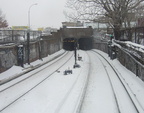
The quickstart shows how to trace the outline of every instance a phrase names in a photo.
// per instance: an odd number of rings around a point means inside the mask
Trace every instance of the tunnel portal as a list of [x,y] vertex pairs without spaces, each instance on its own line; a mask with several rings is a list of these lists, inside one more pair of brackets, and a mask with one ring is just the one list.
[[78,40],[79,48],[79,49],[84,50],[91,50],[92,48],[92,38],[81,38]]
[[63,41],[63,49],[71,51],[74,50],[75,38],[65,38]]
[[84,50],[91,50],[93,48],[92,44],[93,46],[92,42],[92,38],[90,37],[86,38],[88,37],[83,37],[78,39],[76,38],[65,38],[63,41],[63,49],[71,51],[74,50],[75,43],[77,43],[79,49]]

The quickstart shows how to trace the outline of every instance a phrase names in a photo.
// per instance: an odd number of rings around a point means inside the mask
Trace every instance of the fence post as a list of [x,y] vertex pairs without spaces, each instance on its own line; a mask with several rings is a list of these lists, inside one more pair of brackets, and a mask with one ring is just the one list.
[[30,55],[30,43],[29,45],[30,41],[30,31],[28,31],[27,34],[27,61],[29,65],[30,63],[30,57],[29,59]]
[[43,60],[42,59],[41,52],[42,51],[41,46],[41,34],[38,38],[38,45],[39,55],[39,59]]
[[12,31],[12,41],[14,41],[14,34],[12,29],[11,33]]
[[136,27],[135,29],[135,44],[136,42]]
[[139,70],[137,62],[136,64],[136,76],[140,77],[139,76]]

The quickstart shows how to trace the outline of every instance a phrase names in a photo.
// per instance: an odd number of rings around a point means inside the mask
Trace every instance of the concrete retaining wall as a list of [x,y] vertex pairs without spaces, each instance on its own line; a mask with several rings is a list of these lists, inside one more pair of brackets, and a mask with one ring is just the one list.
[[0,48],[0,72],[2,72],[11,67],[12,65],[17,64],[17,56],[16,47],[14,46],[6,48]]
[[[60,38],[55,38],[51,39],[46,39],[39,41],[31,43],[30,44],[30,56],[29,54],[30,62],[36,61],[35,60],[43,58],[60,50],[62,46],[61,47],[61,43],[59,39]],[[18,48],[17,46],[19,45],[13,45],[11,46],[4,46],[0,47],[0,72],[2,72],[8,69],[14,65],[18,65],[18,53],[17,48]],[[24,48],[23,56],[24,54],[23,59],[23,63],[27,63],[28,61],[27,48],[27,44],[25,43],[22,44]]]
[[[118,47],[116,47],[117,54],[117,58],[123,66],[124,66],[135,74],[144,81],[144,66],[133,58],[131,55],[122,49]],[[97,49],[102,51],[106,53],[108,52],[108,48],[107,43],[99,42],[95,42],[93,45],[94,49]]]
[[96,49],[100,50],[106,53],[108,53],[108,47],[107,43],[100,42],[102,43],[99,42],[97,43],[93,43],[93,48]]
[[[71,38],[71,37],[75,38],[90,37],[93,35],[93,30],[90,26],[89,28],[62,28],[57,32],[53,32],[52,35],[46,36],[42,36],[40,41],[37,40],[36,42],[31,42],[29,46],[30,52],[29,57],[29,61],[31,62],[36,60],[39,59],[43,58],[60,50],[63,46],[63,39],[67,38]],[[0,46],[0,72],[2,72],[8,69],[14,65],[19,65],[21,62],[21,61],[18,54],[18,45],[12,45],[10,46]],[[22,65],[24,63],[28,63],[28,50],[27,43],[25,42],[21,42],[21,45],[23,45],[23,54],[20,54],[24,56],[20,58],[24,59],[22,61]]]
[[118,51],[117,55],[117,59],[121,62],[120,63],[126,67],[128,69],[133,72],[133,73],[144,81],[144,65],[143,65],[139,62],[128,53],[125,51],[117,47],[117,53]]
[[90,27],[88,28],[64,28],[59,31],[62,33],[63,40],[65,38],[79,38],[85,37],[89,38],[87,37],[92,37],[93,33],[93,29]]

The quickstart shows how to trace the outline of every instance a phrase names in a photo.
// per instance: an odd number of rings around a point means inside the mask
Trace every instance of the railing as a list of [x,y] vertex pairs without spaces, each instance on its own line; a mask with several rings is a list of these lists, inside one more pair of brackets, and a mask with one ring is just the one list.
[[[117,44],[115,44],[115,49],[116,49],[115,51],[117,56],[116,56],[118,60],[119,60],[121,64],[131,71],[137,76],[143,80],[144,82],[144,65],[142,64],[138,61],[136,61],[138,60],[134,58],[136,57],[134,57],[127,51],[121,46]],[[106,42],[102,42],[98,41],[98,42],[95,41],[93,45],[94,49],[98,49],[106,53],[108,53],[109,49],[108,51],[108,44]]]
[[118,59],[121,63],[123,65],[128,69],[131,71],[144,81],[144,65],[142,64],[134,58],[131,54],[126,51],[125,50],[125,49],[117,47],[117,57]]
[[[27,41],[27,31],[25,30],[0,30],[0,42],[1,44],[6,43],[16,43],[23,42]],[[38,37],[40,37],[41,33],[40,31],[30,31],[30,41],[38,40]]]

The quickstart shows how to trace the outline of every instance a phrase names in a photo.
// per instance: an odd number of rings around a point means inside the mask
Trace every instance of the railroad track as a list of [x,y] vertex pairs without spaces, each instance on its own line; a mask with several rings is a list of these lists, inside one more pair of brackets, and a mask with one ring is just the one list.
[[[68,110],[67,109],[69,104],[71,105],[71,107],[68,112],[71,113],[78,113],[80,110],[83,100],[86,90],[88,82],[89,76],[89,68],[90,70],[89,64],[89,57],[87,57],[86,54],[83,58],[84,62],[88,62],[87,64],[81,66],[81,68],[77,69],[73,69],[74,73],[77,71],[78,72],[80,72],[75,75],[76,76],[72,75],[70,76],[73,76],[73,79],[69,86],[70,86],[68,90],[64,92],[67,92],[62,96],[60,100],[58,100],[58,106],[56,103],[55,107],[56,105],[54,112],[55,113],[63,113]],[[39,85],[45,81],[48,81],[46,80],[50,77],[47,77],[41,81],[25,92],[20,96],[16,98],[11,102],[7,105],[1,109],[0,108],[0,112],[2,112],[6,110],[8,110],[6,109],[12,106],[10,105],[16,104],[17,101],[22,100],[22,96],[23,97],[27,94],[29,93]],[[64,67],[61,66],[58,70],[62,70],[63,69],[59,69]],[[80,61],[80,64],[83,64],[83,61]],[[88,69],[87,72],[84,70]],[[72,102],[71,100],[76,100]],[[64,76],[68,76],[70,75],[66,75]],[[4,90],[4,92],[6,91],[8,90]],[[77,93],[74,91],[78,91]],[[66,78],[68,77],[63,77]],[[83,53],[85,53],[84,51]],[[58,95],[57,93],[56,95]],[[52,74],[53,76],[53,73]]]
[[[89,53],[89,51],[87,52],[83,52],[85,53],[84,57],[85,55],[84,61],[88,63],[85,66],[81,65],[81,67],[77,76],[75,76],[74,80],[71,84],[68,90],[64,94],[58,103],[55,108],[54,113],[66,113],[64,112],[73,113],[81,113],[81,111],[85,97],[88,88],[89,82],[90,84],[89,77],[90,77],[92,73],[91,72],[91,64],[89,61],[90,57],[88,53]],[[120,100],[118,93],[120,94],[122,92],[119,92],[115,86],[116,86],[115,82],[111,76],[111,72],[109,71],[113,71],[113,72],[119,80],[122,86],[125,90],[125,93],[127,93],[129,99],[135,111],[134,113],[143,113],[144,111],[142,107],[134,95],[125,82],[126,81],[123,81],[119,74],[115,69],[102,55],[95,51],[91,51],[91,53],[98,57],[99,61],[102,63],[103,67],[106,72],[108,77],[113,91],[114,97],[116,102],[115,102],[118,109],[118,113],[125,113],[123,110],[122,105],[120,104],[124,104],[121,102],[125,102],[125,100],[123,101]],[[0,108],[0,112],[2,112],[9,107],[19,100],[34,89],[45,81],[47,80],[54,74],[56,70],[60,70],[69,60],[68,60],[61,66],[55,70],[50,74],[47,74],[47,77],[44,78],[30,88],[26,91],[25,91],[18,97],[14,99],[8,104],[7,105]],[[0,96],[2,92],[7,93],[6,91],[10,88],[14,87],[12,86],[7,89],[3,90],[0,94]],[[70,55],[72,56],[68,58],[70,59],[74,55]],[[19,85],[19,83],[18,83],[13,86],[18,85]],[[34,77],[35,75],[38,72],[35,72]],[[43,72],[46,68],[42,70]],[[75,100],[73,103],[72,100]],[[73,96],[76,95],[77,93],[77,96]],[[57,62],[58,61],[54,62],[57,63]],[[88,69],[87,70],[87,71],[84,70]],[[73,74],[72,76],[74,77]],[[78,91],[80,92],[75,92]],[[69,107],[70,106],[72,107]],[[67,109],[68,108],[70,109]]]
[[[29,69],[27,69],[27,71],[24,72],[14,76],[14,77],[12,77],[10,79],[7,79],[3,81],[0,81],[0,87],[2,85],[5,84],[25,74],[26,74],[32,71],[35,70],[49,63],[50,62],[54,61],[52,64],[58,61],[59,59],[61,59],[62,57],[66,56],[66,54],[68,54],[68,52],[65,51],[64,53],[61,54],[61,55],[56,56],[56,57],[46,62],[42,63],[42,64],[35,65],[37,66],[31,67]],[[46,68],[47,66],[44,68],[36,72],[39,72]],[[28,78],[32,76],[29,76],[29,77],[25,77]],[[1,89],[0,89],[0,92],[1,92]],[[31,74],[34,75],[34,74]],[[64,55],[64,56],[63,55]],[[55,60],[56,59],[56,60]],[[54,60],[55,60],[55,61]],[[12,85],[11,86],[12,86]]]
[[49,65],[33,73],[29,76],[20,80],[17,82],[16,82],[10,86],[9,86],[5,88],[0,91],[0,95],[3,94],[7,94],[7,90],[9,90],[15,86],[20,84],[21,83],[22,83],[27,80],[31,78],[32,80],[32,77],[37,76],[35,75],[40,76],[38,75],[37,74],[46,70],[49,69],[50,66],[54,66],[52,65],[55,64],[60,60],[65,58],[63,57],[67,57],[66,56],[69,55],[68,57],[69,58],[65,60],[65,62],[58,67],[55,67],[55,68],[52,72],[47,75],[48,76],[42,77],[42,78],[39,82],[35,82],[30,88],[28,88],[24,91],[22,92],[24,93],[19,94],[19,96],[15,98],[14,98],[9,102],[5,105],[2,105],[0,109],[0,113],[1,112],[13,104],[21,98],[30,92],[38,86],[49,78],[59,69],[64,65],[72,58],[73,54],[69,54],[69,51],[68,53],[64,55],[64,56],[59,58],[53,62]]
[[[80,71],[76,78],[71,87],[61,102],[55,112],[56,113],[67,113],[65,112],[72,113],[78,113],[80,112],[83,101],[83,100],[85,96],[86,91],[89,79],[90,71],[90,65],[89,63],[84,65],[80,68]],[[89,62],[89,58],[90,58],[88,54],[85,52],[84,51],[85,55],[84,54],[85,58],[82,59],[85,59],[85,62]],[[77,97],[75,98],[76,97],[72,95],[75,95],[75,91],[78,90],[80,91],[78,92],[77,93]],[[72,106],[69,109],[69,110],[66,109],[70,106],[68,105]],[[75,102],[70,101],[72,100],[75,100]],[[86,68],[87,70],[87,71],[85,70]],[[84,72],[86,73],[81,73]],[[81,82],[82,81],[84,82]]]
[[[117,81],[114,81],[113,77],[109,74],[112,74],[108,71],[110,71],[110,67],[111,69],[115,74],[121,85],[124,89],[125,94],[127,94],[127,96],[129,99],[135,111],[134,113],[144,113],[144,109],[136,98],[135,95],[127,84],[122,78],[115,68],[110,64],[108,60],[99,53],[95,51],[91,51],[94,53],[95,53],[101,62],[106,72],[109,79],[110,83],[111,84],[114,95],[116,102],[118,110],[119,113],[123,113],[124,112],[122,108],[122,102],[119,97],[119,95],[123,92],[118,91],[118,90],[115,86],[118,84],[114,83]],[[124,103],[126,100],[123,101],[123,102]]]
[[[0,85],[0,93],[18,84],[19,83],[23,82],[23,81],[28,79],[34,76],[35,76],[36,73],[42,72],[42,71],[56,63],[56,62],[60,60],[68,54],[70,52],[66,52],[64,55],[57,57],[59,58],[53,59],[40,65],[35,66],[34,68],[30,69],[26,72],[23,72],[25,73],[20,75],[20,76],[13,78],[15,79],[9,80]],[[19,78],[21,79],[19,80],[15,82],[15,80],[13,83],[9,83],[7,82],[11,82],[11,81],[16,79]],[[31,73],[29,72],[33,73],[27,76],[23,76],[25,77],[20,78],[22,75],[26,75],[27,73]],[[1,85],[5,86],[5,88],[1,88]],[[8,83],[10,85],[5,84]],[[36,70],[37,69],[39,70]]]

